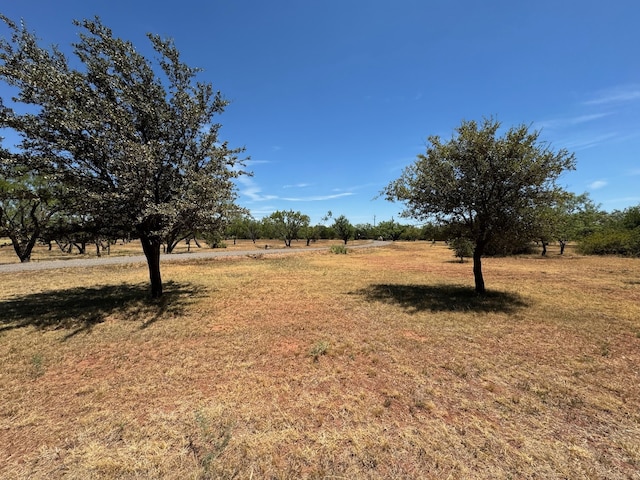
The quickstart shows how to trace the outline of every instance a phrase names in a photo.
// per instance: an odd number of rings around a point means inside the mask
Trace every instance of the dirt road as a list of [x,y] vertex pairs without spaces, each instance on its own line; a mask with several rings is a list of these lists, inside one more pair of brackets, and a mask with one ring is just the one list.
[[[106,256],[102,257],[44,261],[24,263],[17,263],[0,265],[0,274],[25,271],[49,270],[65,268],[83,268],[104,265],[147,263],[144,255],[135,255],[133,256]],[[196,252],[173,254],[161,254],[161,263],[184,261],[222,257],[254,255],[293,254],[301,254],[308,252],[328,250],[330,247],[291,248],[275,248],[262,250],[258,249],[246,250],[213,250],[202,252]],[[373,241],[365,244],[351,246],[347,245],[348,249],[354,249],[378,247],[392,243],[385,241]]]

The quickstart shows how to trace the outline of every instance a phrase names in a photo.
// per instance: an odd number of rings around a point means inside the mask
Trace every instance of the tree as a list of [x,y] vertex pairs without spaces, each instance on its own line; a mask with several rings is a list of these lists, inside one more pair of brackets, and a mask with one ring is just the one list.
[[473,254],[474,245],[472,241],[464,237],[457,237],[449,242],[449,248],[454,251],[454,256],[460,259],[460,263],[463,263],[465,257],[471,257]]
[[568,242],[582,238],[590,231],[597,227],[601,214],[598,206],[593,203],[587,193],[579,195],[567,192],[557,198],[551,206],[542,207],[540,213],[542,217],[540,238],[543,243],[543,257],[546,253],[545,241],[557,240],[560,246],[560,254],[563,255]]
[[349,239],[353,237],[355,229],[343,214],[335,219],[332,227],[336,234],[344,243],[346,245]]
[[244,218],[245,225],[244,228],[249,240],[250,238],[255,245],[257,239],[262,235],[261,229],[261,223],[250,216]]
[[378,224],[377,229],[379,235],[384,239],[389,239],[393,241],[399,240],[403,233],[406,227],[393,219],[387,221],[383,221]]
[[236,207],[234,178],[244,173],[237,156],[243,149],[231,149],[218,136],[220,125],[213,120],[229,104],[210,84],[195,81],[198,70],[184,64],[173,42],[148,34],[158,60],[152,62],[140,54],[131,43],[118,38],[97,18],[74,23],[81,29],[79,40],[72,48],[81,69],[72,69],[64,55],[56,46],[48,50],[39,46],[35,35],[2,15],[12,39],[0,41],[0,79],[19,90],[14,102],[28,105],[20,115],[1,104],[0,127],[12,128],[22,136],[21,148],[26,169],[48,177],[54,184],[65,185],[68,212],[89,216],[98,228],[124,232],[140,239],[148,263],[152,297],[161,297],[160,252],[162,243],[172,231],[187,232],[219,227]]
[[271,225],[275,237],[283,238],[286,247],[290,247],[292,239],[297,239],[302,228],[307,227],[310,221],[310,217],[298,211],[288,210],[290,211],[275,211],[267,218],[267,222]]
[[538,131],[530,132],[526,125],[513,127],[498,137],[499,121],[489,118],[480,125],[474,121],[463,121],[449,141],[444,142],[437,136],[430,136],[425,154],[420,154],[414,164],[407,166],[399,179],[390,183],[383,192],[388,200],[405,202],[406,208],[402,215],[422,220],[434,219],[441,224],[457,224],[464,234],[474,243],[473,268],[476,292],[482,294],[486,291],[482,271],[481,259],[492,240],[521,236],[534,238],[539,219],[537,212],[540,207],[551,204],[564,191],[555,183],[564,170],[575,169],[575,157],[564,149],[554,152],[549,145],[540,142]]
[[46,180],[29,174],[20,172],[14,165],[15,156],[3,149],[0,153],[0,235],[10,239],[15,252],[21,262],[29,262],[34,247],[49,224],[51,218],[56,212],[56,203],[54,189],[48,186]]
[[318,240],[318,227],[316,226],[312,226],[308,225],[304,227],[303,227],[300,232],[302,236],[306,241],[306,246],[310,245],[311,241],[315,241],[314,242]]

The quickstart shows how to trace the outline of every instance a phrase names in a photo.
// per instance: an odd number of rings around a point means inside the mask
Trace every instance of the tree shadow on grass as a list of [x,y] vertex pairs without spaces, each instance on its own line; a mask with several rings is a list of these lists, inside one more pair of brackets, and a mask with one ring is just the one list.
[[355,293],[362,295],[369,300],[399,305],[410,313],[416,313],[422,311],[430,311],[434,312],[445,311],[454,312],[458,311],[463,312],[468,311],[489,313],[494,312],[510,313],[529,305],[519,295],[507,292],[489,291],[482,295],[477,294],[472,288],[460,286],[444,285],[410,285],[388,284],[374,284]]
[[23,295],[0,303],[0,332],[30,326],[45,330],[54,329],[65,329],[69,331],[64,340],[83,332],[90,332],[93,327],[102,322],[109,316],[114,315],[125,320],[141,321],[141,328],[145,328],[161,319],[179,315],[194,296],[200,295],[202,289],[190,284],[166,282],[164,295],[159,299],[152,299],[149,295],[148,283],[134,284],[109,285],[93,287],[80,287]]

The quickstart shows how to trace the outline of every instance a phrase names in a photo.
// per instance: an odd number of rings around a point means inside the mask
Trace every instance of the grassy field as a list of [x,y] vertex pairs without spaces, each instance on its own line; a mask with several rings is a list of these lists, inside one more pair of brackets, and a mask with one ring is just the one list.
[[485,259],[484,267],[488,296],[475,297],[470,262],[458,263],[444,245],[415,242],[339,255],[321,252],[290,256],[220,259],[162,265],[166,296],[159,302],[149,302],[146,265],[110,266],[0,275],[0,478],[52,479],[132,478],[236,478],[240,479],[355,478],[432,479],[453,478],[640,479],[640,260],[559,255]]

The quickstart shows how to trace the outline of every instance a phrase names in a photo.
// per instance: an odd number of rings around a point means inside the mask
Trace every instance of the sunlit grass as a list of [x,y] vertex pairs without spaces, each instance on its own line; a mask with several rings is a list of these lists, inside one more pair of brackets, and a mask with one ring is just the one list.
[[1,478],[634,478],[640,470],[640,260],[568,256],[493,258],[484,260],[488,296],[475,296],[470,263],[458,264],[445,246],[417,242],[340,255],[323,252],[290,257],[264,257],[163,264],[166,296],[159,301],[148,300],[146,266],[113,266],[0,275],[0,447]]

